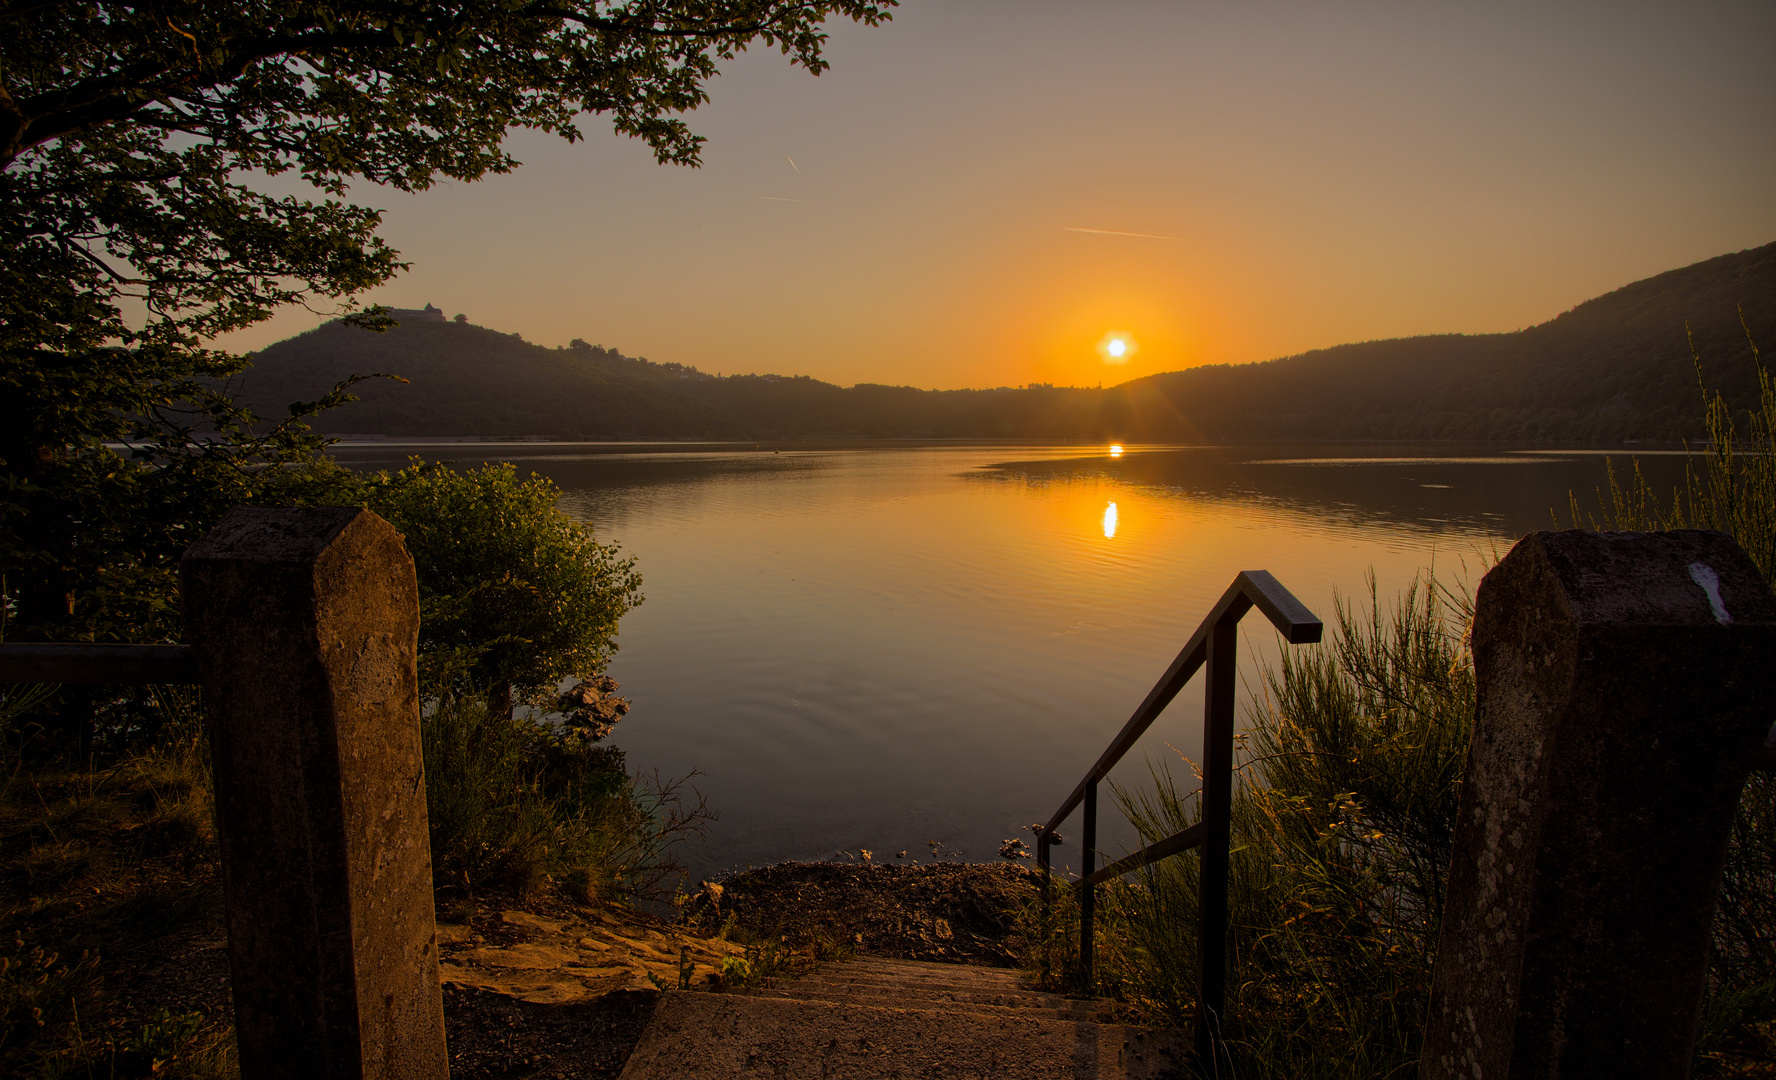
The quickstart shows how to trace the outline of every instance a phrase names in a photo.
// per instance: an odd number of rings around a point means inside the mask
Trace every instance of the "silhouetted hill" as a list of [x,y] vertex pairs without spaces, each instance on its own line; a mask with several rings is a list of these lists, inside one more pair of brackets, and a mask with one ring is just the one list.
[[1710,383],[1742,407],[1755,399],[1756,379],[1739,314],[1740,308],[1758,342],[1776,342],[1776,243],[1664,273],[1586,302],[1548,322],[1510,334],[1424,337],[1340,346],[1255,365],[1200,368],[1149,377],[1120,387],[1142,431],[1178,431],[1193,425],[1222,435],[1249,432],[1278,437],[1491,438],[1599,441],[1700,437],[1702,401],[1684,325],[1690,325]]
[[411,381],[364,383],[358,402],[321,418],[326,432],[401,435],[538,435],[559,438],[788,438],[809,436],[1095,438],[1153,441],[1258,438],[1517,439],[1598,442],[1698,438],[1702,409],[1684,326],[1690,324],[1710,382],[1743,408],[1755,399],[1755,372],[1739,321],[1740,308],[1758,341],[1776,343],[1776,243],[1657,275],[1582,304],[1548,322],[1510,334],[1429,336],[1344,345],[1257,364],[1208,366],[1146,377],[1108,389],[1051,388],[939,391],[867,384],[844,388],[801,376],[753,375],[719,378],[679,364],[653,364],[593,345],[550,349],[476,325],[417,319],[382,335],[334,323],[260,351],[240,395],[268,412],[315,397],[351,373],[391,372]]
[[260,351],[240,383],[239,397],[272,414],[294,400],[312,400],[352,374],[390,373],[409,381],[371,380],[357,386],[358,402],[324,415],[318,427],[329,432],[402,435],[547,435],[559,437],[657,437],[681,435],[714,436],[728,433],[721,416],[683,390],[683,382],[714,379],[674,365],[654,365],[596,347],[551,349],[522,341],[521,337],[465,323],[413,320],[381,335],[334,322]]

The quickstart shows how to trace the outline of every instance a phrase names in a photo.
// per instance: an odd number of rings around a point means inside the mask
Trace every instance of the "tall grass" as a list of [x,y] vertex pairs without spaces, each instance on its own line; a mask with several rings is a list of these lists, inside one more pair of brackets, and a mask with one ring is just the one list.
[[522,895],[553,884],[576,900],[644,898],[664,901],[663,882],[679,870],[671,855],[674,844],[703,832],[715,815],[682,783],[627,772],[623,753],[616,747],[560,738],[559,728],[532,719],[508,716],[479,696],[465,695],[435,701],[421,722],[435,880],[445,896],[457,899],[480,893]]
[[[1661,500],[1635,462],[1625,479],[1611,468],[1608,493],[1601,493],[1602,514],[1587,519],[1593,528],[1640,531],[1691,528],[1719,529],[1733,536],[1772,587],[1776,589],[1776,385],[1747,326],[1746,339],[1759,384],[1758,408],[1736,417],[1720,393],[1708,390],[1701,356],[1691,347],[1705,411],[1709,447],[1690,457],[1683,487]],[[1746,783],[1729,839],[1726,870],[1712,938],[1708,992],[1699,1044],[1703,1070],[1726,1070],[1755,1059],[1776,1064],[1776,774],[1754,771]]]
[[[1383,1077],[1409,1074],[1416,1064],[1456,813],[1457,792],[1474,708],[1473,678],[1464,643],[1466,609],[1425,578],[1385,612],[1372,595],[1367,609],[1339,603],[1331,642],[1286,658],[1266,678],[1242,739],[1232,823],[1230,961],[1223,1070],[1240,1077]],[[1095,992],[1119,998],[1148,1023],[1184,1025],[1191,1021],[1197,963],[1198,859],[1186,855],[1153,864],[1102,891]],[[1115,800],[1149,843],[1195,823],[1198,792],[1183,789],[1170,767],[1154,764],[1151,788],[1114,788]],[[1076,914],[1063,902],[1047,930],[1050,968],[1063,969]]]
[[221,931],[221,895],[216,878],[207,746],[196,721],[195,693],[155,686],[143,698],[158,703],[160,741],[100,765],[40,763],[28,768],[26,754],[14,751],[0,786],[0,1076],[218,1078],[237,1076],[232,1028],[215,1015],[169,1009],[125,1023],[137,986],[131,986],[131,973],[157,963],[168,942]]

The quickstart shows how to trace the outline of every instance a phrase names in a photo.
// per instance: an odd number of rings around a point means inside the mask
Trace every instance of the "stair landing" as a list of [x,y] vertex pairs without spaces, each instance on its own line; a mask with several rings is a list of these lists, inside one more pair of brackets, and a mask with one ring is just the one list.
[[737,993],[670,992],[664,996],[622,1074],[622,1080],[738,1079],[829,1080],[1150,1080],[1182,1076],[1177,1064],[1189,1044],[1187,1035],[1171,1030],[1149,1031],[1113,1023],[1104,1004],[1030,990],[1011,971],[912,961],[864,959],[823,965],[816,973],[793,980],[771,980],[763,988]]

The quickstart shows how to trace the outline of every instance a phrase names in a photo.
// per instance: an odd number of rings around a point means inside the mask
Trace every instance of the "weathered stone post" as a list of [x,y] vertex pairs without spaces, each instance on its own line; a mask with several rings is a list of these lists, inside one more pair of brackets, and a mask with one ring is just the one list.
[[285,509],[237,507],[184,555],[182,566],[185,621],[203,684],[210,725],[237,1035],[244,1077],[343,1080],[440,1080],[448,1076],[437,956],[416,676],[418,612],[414,567],[398,532],[375,514],[357,508]]
[[1776,695],[1776,602],[1745,553],[1724,533],[1680,530],[1663,534],[1544,532],[1528,535],[1483,579],[1477,596],[1473,640],[1479,706],[1463,791],[1421,1067],[1424,1080],[1526,1080],[1530,1078],[1680,1078],[1688,1076],[1699,1019],[1709,935],[1731,819],[1754,753],[1766,736]]

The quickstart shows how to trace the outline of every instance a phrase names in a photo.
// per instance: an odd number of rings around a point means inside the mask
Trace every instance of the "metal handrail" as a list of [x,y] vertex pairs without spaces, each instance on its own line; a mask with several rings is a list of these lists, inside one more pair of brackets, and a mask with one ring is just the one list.
[[[1214,1062],[1225,995],[1229,856],[1238,622],[1256,606],[1292,645],[1320,642],[1324,624],[1265,570],[1240,572],[1096,763],[1038,833],[1037,859],[1046,911],[1050,878],[1050,848],[1061,841],[1056,829],[1075,809],[1084,806],[1082,879],[1074,885],[1080,895],[1080,968],[1087,987],[1091,982],[1096,885],[1161,859],[1201,847],[1198,1001],[1195,1043],[1200,1060]],[[1102,869],[1096,868],[1096,788],[1198,671],[1208,666],[1200,821],[1181,832],[1154,843]]]

